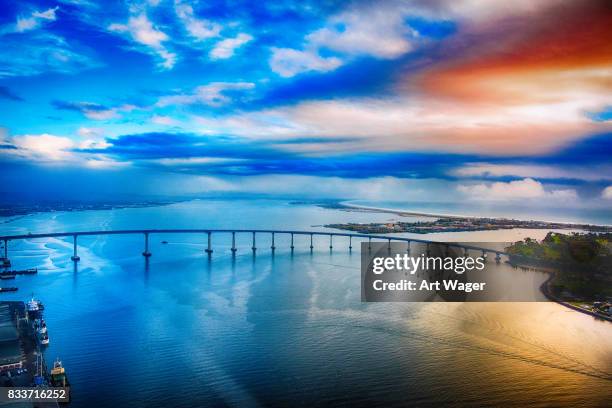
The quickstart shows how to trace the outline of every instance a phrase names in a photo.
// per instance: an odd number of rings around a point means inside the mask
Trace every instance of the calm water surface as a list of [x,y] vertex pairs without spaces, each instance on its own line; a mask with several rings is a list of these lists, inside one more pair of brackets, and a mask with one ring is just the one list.
[[[250,255],[250,236],[238,235],[239,255],[232,261],[229,235],[213,235],[214,255],[210,261],[203,255],[205,236],[171,235],[151,237],[152,257],[147,266],[142,256],[142,236],[108,236],[80,238],[78,270],[69,262],[72,240],[52,239],[10,243],[10,256],[15,268],[39,267],[39,276],[17,277],[18,293],[2,295],[3,299],[25,300],[31,291],[45,303],[51,343],[45,356],[49,362],[59,355],[66,365],[73,387],[73,406],[137,407],[238,406],[298,406],[335,405],[436,406],[444,402],[460,406],[606,406],[612,394],[612,325],[551,303],[489,303],[361,304],[360,299],[359,251],[347,252],[348,243],[338,238],[330,254],[328,241],[321,237],[311,255],[306,237],[296,237],[296,252],[291,256],[286,239],[277,236],[275,257],[270,254],[270,236],[258,236],[258,256]],[[34,214],[0,224],[1,234],[96,229],[165,228],[265,228],[324,229],[321,225],[330,222],[389,220],[393,215],[341,211],[275,201],[194,201],[162,207],[79,212]],[[434,239],[465,241],[509,241],[529,236],[541,239],[547,231],[506,231],[431,235]],[[534,301],[542,298],[536,288],[547,277],[539,273],[517,271],[500,266],[507,282],[533,294]]]

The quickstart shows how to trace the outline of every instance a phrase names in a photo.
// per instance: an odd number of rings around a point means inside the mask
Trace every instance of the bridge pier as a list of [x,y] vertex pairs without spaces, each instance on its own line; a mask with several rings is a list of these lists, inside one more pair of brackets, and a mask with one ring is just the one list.
[[333,235],[330,234],[329,239],[330,237],[330,244],[329,246],[330,252],[333,248]]
[[235,231],[233,231],[232,234],[232,245],[231,250],[233,255],[235,255],[236,251],[237,251],[235,243]]
[[482,250],[482,257],[484,260],[485,263],[487,259],[487,254],[485,250]]
[[496,254],[495,260],[497,264],[498,262],[498,265],[501,261],[501,255],[498,251]]
[[[151,256],[152,255],[150,251],[149,250],[149,234],[147,233],[145,233],[145,243],[144,250],[142,254],[143,256],[147,258]],[[75,244],[76,246],[76,243]]]
[[426,245],[426,255],[429,256],[430,256],[431,252],[430,248],[430,244],[428,242]]
[[314,247],[313,246],[313,234],[310,234],[310,249],[311,253]]
[[387,247],[389,253],[391,250],[391,239],[388,239],[388,245]]
[[207,248],[205,251],[209,256],[209,257],[211,256],[213,251],[211,245],[211,232],[207,232]]
[[256,246],[256,234],[254,231],[252,234],[252,248],[253,253],[255,253],[257,249]]
[[410,241],[407,241],[407,254],[410,255],[411,249],[410,247],[411,243]]
[[352,236],[349,236],[349,252],[352,251]]
[[73,255],[71,258],[71,259],[73,262],[77,262],[81,259],[80,258],[77,253],[77,235],[74,235],[73,238]]
[[291,244],[290,248],[293,253],[294,250],[294,235],[295,234],[291,233]]
[[271,248],[272,252],[274,252],[276,248],[275,245],[275,234],[276,233],[272,232],[272,239]]
[[371,251],[371,237],[368,237],[368,251]]
[[3,242],[4,242],[4,256],[2,259],[2,264],[1,266],[5,267],[9,267],[11,266],[11,262],[9,258],[8,257],[8,240],[5,239]]

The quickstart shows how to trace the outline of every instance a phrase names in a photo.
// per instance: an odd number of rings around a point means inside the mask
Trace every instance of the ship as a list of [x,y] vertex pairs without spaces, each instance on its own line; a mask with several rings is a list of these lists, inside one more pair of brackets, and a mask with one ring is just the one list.
[[46,332],[39,335],[39,340],[41,345],[48,345],[50,341],[49,338],[48,334]]
[[50,374],[50,382],[53,387],[69,387],[69,382],[64,368],[61,361],[57,358],[54,363],[53,367]]
[[40,317],[40,313],[39,302],[32,297],[32,299],[26,303],[26,309],[28,317],[31,320],[35,320],[39,318]]
[[40,323],[38,327],[38,332],[39,334],[43,334],[47,332],[47,327],[45,321],[41,319]]

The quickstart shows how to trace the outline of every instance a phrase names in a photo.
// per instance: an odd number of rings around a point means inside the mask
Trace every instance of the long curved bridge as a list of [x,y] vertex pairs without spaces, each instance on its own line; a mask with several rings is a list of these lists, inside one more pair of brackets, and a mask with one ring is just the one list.
[[249,229],[138,229],[136,230],[110,230],[40,233],[31,233],[18,235],[0,236],[0,241],[4,242],[4,257],[0,259],[1,263],[5,266],[10,266],[10,259],[8,255],[9,241],[32,239],[73,237],[73,255],[71,259],[75,262],[80,260],[77,250],[77,237],[82,236],[115,235],[131,235],[138,234],[144,236],[144,248],[142,255],[147,258],[152,255],[149,249],[149,236],[153,234],[201,234],[206,236],[207,244],[206,253],[211,257],[213,252],[212,239],[213,234],[220,234],[231,235],[231,250],[234,255],[237,251],[236,242],[236,234],[250,234],[252,238],[252,245],[251,249],[254,253],[257,249],[256,242],[256,234],[271,234],[271,251],[275,252],[275,235],[289,235],[291,239],[290,249],[294,251],[294,236],[310,236],[310,250],[314,250],[313,240],[316,235],[329,238],[329,249],[333,250],[333,237],[349,237],[349,243],[348,249],[352,250],[352,238],[367,239],[369,244],[373,240],[387,242],[390,247],[391,242],[405,242],[409,252],[411,242],[423,244],[439,244],[462,249],[466,252],[471,251],[481,252],[485,257],[487,253],[495,253],[495,258],[498,262],[502,255],[508,255],[506,252],[487,248],[457,243],[447,243],[422,239],[390,236],[352,233],[313,231],[281,230]]

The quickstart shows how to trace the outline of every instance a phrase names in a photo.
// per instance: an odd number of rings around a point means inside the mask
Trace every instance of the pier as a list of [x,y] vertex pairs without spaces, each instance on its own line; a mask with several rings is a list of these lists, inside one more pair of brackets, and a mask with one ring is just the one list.
[[236,244],[236,236],[239,234],[252,235],[252,241],[251,251],[254,255],[257,251],[256,240],[256,235],[269,235],[271,239],[271,245],[270,249],[273,255],[277,247],[275,239],[276,235],[285,235],[290,237],[290,249],[292,253],[296,247],[294,239],[295,236],[304,236],[309,237],[309,250],[313,251],[315,237],[320,237],[328,240],[330,252],[334,250],[334,237],[348,237],[347,251],[352,251],[354,239],[367,240],[369,250],[372,240],[387,242],[390,248],[391,242],[402,242],[407,244],[407,252],[410,253],[410,243],[426,244],[440,244],[461,249],[467,255],[471,250],[480,253],[485,257],[489,254],[493,254],[496,262],[500,262],[502,256],[508,256],[506,252],[493,249],[457,243],[446,243],[424,239],[353,233],[314,231],[242,229],[145,229],[143,230],[112,230],[65,232],[27,234],[6,236],[0,236],[0,241],[4,242],[4,256],[1,260],[4,267],[11,266],[8,248],[10,241],[37,239],[73,237],[73,254],[70,259],[75,263],[81,260],[78,254],[77,238],[83,236],[118,235],[142,235],[144,240],[143,257],[148,258],[153,255],[149,247],[149,239],[151,235],[182,234],[191,234],[202,235],[206,243],[205,252],[210,258],[213,254],[213,234],[227,239],[231,246],[231,253],[235,256],[238,251]]

